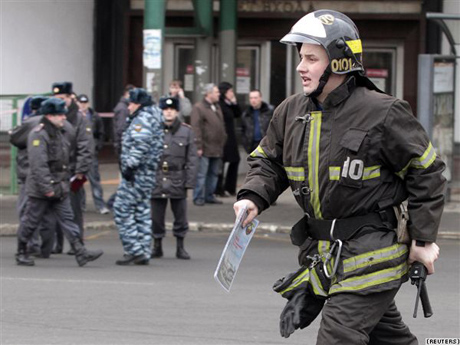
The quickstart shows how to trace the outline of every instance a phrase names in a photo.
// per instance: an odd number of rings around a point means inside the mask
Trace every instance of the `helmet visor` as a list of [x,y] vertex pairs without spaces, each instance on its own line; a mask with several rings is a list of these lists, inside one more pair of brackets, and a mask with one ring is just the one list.
[[310,37],[303,34],[297,33],[288,33],[279,41],[282,43],[291,45],[295,45],[298,43],[306,43],[320,45],[322,44],[318,41]]

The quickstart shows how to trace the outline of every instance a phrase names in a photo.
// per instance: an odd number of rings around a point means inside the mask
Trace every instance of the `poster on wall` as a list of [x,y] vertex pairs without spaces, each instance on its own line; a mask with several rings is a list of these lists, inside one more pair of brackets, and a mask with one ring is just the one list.
[[248,68],[242,67],[238,67],[236,70],[236,88],[237,94],[248,94],[250,91],[251,80],[250,76],[250,72]]
[[149,29],[147,30],[143,30],[143,43],[144,47],[143,54],[143,63],[145,68],[152,69],[162,69],[162,58],[161,60],[162,52],[162,33],[160,29]]

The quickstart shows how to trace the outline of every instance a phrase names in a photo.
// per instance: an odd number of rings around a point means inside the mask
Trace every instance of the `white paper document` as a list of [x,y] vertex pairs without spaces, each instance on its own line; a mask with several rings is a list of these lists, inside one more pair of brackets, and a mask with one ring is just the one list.
[[229,293],[244,254],[255,231],[259,223],[258,219],[254,219],[248,226],[244,227],[242,225],[247,215],[247,209],[245,208],[240,211],[237,217],[236,221],[222,254],[214,274],[214,277],[219,284]]

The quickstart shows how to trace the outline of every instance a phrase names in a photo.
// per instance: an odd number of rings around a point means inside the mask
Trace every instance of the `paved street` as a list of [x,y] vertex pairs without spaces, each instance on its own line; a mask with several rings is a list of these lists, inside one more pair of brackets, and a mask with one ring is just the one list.
[[[152,261],[150,266],[119,267],[113,263],[121,254],[121,245],[115,231],[88,232],[88,248],[103,248],[105,254],[101,259],[82,268],[77,266],[72,256],[58,255],[46,260],[37,258],[35,267],[17,267],[14,261],[16,242],[15,237],[1,237],[1,330],[0,345],[19,344],[190,344],[314,344],[318,321],[305,330],[296,333],[287,340],[280,337],[278,331],[278,317],[285,301],[271,290],[272,282],[296,268],[296,251],[285,234],[256,234],[245,256],[231,293],[227,294],[213,279],[213,274],[228,234],[216,232],[194,232],[187,238],[186,245],[192,257],[192,261],[180,261],[174,258],[174,242],[169,233],[165,243],[165,258]],[[460,290],[459,285],[460,241],[440,241],[441,257],[436,266],[436,274],[428,279],[428,288],[434,312],[432,319],[424,319],[420,309],[417,320],[412,317],[416,289],[407,282],[397,296],[397,303],[406,321],[424,344],[425,337],[460,337]]]

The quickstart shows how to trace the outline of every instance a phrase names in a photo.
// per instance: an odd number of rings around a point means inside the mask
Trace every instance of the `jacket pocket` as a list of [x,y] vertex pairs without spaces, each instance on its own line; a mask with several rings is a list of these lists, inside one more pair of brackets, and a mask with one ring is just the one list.
[[173,141],[171,147],[171,155],[177,157],[185,157],[186,155],[186,146],[187,148],[185,141],[179,140],[177,141]]
[[354,188],[362,188],[365,163],[365,151],[366,151],[364,142],[367,135],[367,131],[359,128],[350,128],[345,134],[340,142],[340,146],[344,149],[344,158],[340,172],[339,184],[343,186]]

